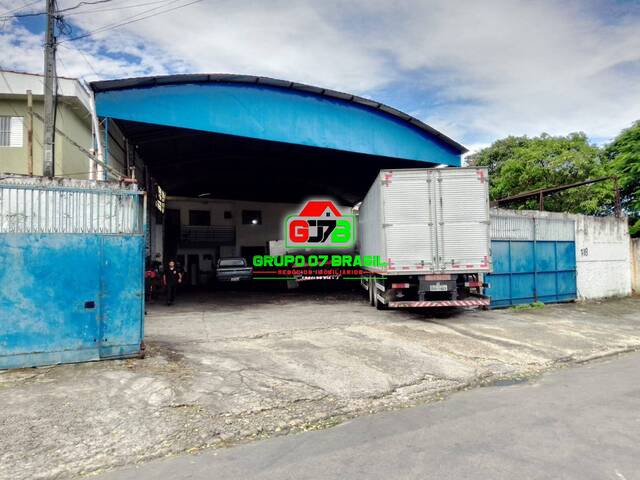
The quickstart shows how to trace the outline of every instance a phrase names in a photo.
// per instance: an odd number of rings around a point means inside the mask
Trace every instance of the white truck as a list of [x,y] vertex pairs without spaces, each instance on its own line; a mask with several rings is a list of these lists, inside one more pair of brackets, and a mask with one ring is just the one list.
[[491,272],[488,177],[486,168],[448,168],[381,170],[358,209],[358,249],[361,256],[380,256],[384,263],[382,267],[366,268],[372,275],[363,277],[362,286],[368,291],[370,303],[380,309],[410,307],[481,307],[490,305],[489,298],[483,295],[485,285],[483,275]]

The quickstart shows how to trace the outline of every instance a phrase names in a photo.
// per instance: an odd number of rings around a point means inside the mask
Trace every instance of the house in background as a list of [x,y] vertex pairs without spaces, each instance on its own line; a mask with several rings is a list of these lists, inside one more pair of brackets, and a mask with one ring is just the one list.
[[[0,173],[8,174],[43,175],[43,106],[44,75],[7,71],[0,71]],[[58,77],[58,89],[56,117],[55,156],[55,175],[69,178],[84,179],[103,179],[102,169],[93,162],[87,152],[93,151],[91,108],[91,93],[78,79]],[[105,161],[125,177],[128,173],[126,166],[127,147],[123,136],[116,125],[102,123],[101,130],[102,145],[106,147]],[[32,116],[29,112],[28,97],[29,90],[32,96]],[[32,141],[29,142],[28,133],[32,124]]]

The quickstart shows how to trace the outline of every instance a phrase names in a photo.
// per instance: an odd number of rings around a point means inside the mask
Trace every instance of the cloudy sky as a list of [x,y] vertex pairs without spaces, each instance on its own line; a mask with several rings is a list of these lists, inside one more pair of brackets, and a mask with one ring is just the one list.
[[[65,13],[66,31],[60,34],[59,74],[90,79],[195,72],[255,74],[302,82],[366,96],[401,109],[475,149],[507,135],[563,134],[582,130],[596,143],[606,142],[640,116],[640,1],[448,0],[356,0],[350,1],[312,0],[85,0],[81,6]],[[41,73],[44,16],[13,17],[44,10],[44,0],[0,0],[0,68]],[[78,5],[81,0],[58,0],[60,11]]]

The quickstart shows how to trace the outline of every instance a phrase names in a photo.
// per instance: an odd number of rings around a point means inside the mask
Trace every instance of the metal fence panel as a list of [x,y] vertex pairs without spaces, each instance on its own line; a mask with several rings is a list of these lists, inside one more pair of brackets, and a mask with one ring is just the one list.
[[52,233],[141,234],[143,229],[140,197],[142,192],[135,190],[56,186],[37,184],[0,183],[0,233]]
[[492,214],[491,217],[491,239],[496,240],[534,240],[534,224],[532,219],[530,218],[518,216],[499,216]]
[[539,218],[541,219],[535,219],[535,224],[536,240],[570,241],[575,241],[575,220],[569,219]]
[[141,192],[112,184],[90,182],[11,178],[0,182],[0,285],[0,369],[92,360],[109,357],[133,356],[139,353],[143,329],[144,196]]

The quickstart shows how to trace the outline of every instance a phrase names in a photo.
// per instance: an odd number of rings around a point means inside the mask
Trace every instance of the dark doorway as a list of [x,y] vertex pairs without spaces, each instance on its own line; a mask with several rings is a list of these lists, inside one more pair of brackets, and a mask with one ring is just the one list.
[[164,236],[164,248],[165,262],[176,257],[181,230],[180,210],[174,209],[166,209],[165,215]]

